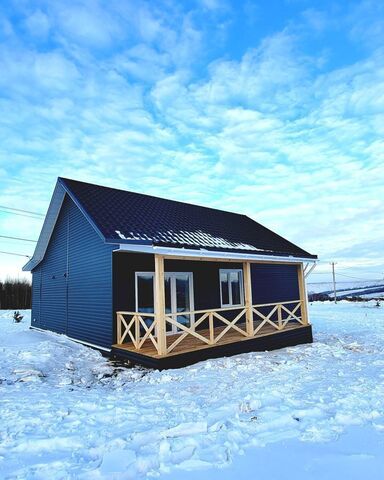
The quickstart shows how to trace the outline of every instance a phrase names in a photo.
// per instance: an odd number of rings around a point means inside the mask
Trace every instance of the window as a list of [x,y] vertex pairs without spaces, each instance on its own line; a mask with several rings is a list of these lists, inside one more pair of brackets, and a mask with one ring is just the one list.
[[135,274],[136,306],[135,311],[142,313],[142,319],[149,328],[152,324],[153,320],[153,316],[145,316],[145,313],[154,313],[154,277],[153,273],[147,272],[138,272]]
[[154,274],[149,272],[136,272],[136,311],[146,313],[154,313],[154,282],[153,280]]
[[242,270],[238,269],[220,269],[220,285],[221,307],[240,306],[244,304]]

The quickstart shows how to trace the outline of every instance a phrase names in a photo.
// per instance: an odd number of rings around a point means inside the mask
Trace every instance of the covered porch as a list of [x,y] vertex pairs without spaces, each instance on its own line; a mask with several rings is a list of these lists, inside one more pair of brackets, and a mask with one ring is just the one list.
[[[266,350],[313,341],[311,327],[308,320],[304,274],[311,266],[292,259],[288,262],[274,262],[273,274],[278,278],[279,265],[285,266],[279,270],[286,275],[288,263],[290,288],[280,288],[277,282],[272,297],[263,294],[262,283],[268,281],[260,274],[270,262],[254,259],[241,262],[236,259],[223,259],[191,258],[153,254],[153,272],[143,271],[140,265],[135,266],[135,309],[116,309],[116,342],[113,346],[113,354],[141,364],[158,368],[167,368],[181,366],[204,359],[256,350]],[[209,274],[214,265],[207,267],[206,274],[211,281],[204,284],[205,290],[219,290],[219,300],[195,286],[209,261],[217,264],[217,284]],[[139,282],[149,278],[153,280],[153,299],[143,303],[140,297]],[[211,298],[210,308],[194,308],[208,303],[201,300],[202,295]],[[264,269],[258,270],[256,265],[264,265]],[[196,273],[194,279],[192,269],[200,273],[200,277]],[[199,262],[198,271],[194,265]]]

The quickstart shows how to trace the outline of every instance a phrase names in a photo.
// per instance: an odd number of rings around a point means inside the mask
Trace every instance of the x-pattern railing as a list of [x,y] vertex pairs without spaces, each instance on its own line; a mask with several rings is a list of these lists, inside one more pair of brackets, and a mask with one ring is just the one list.
[[[156,325],[155,315],[150,313],[126,312],[117,312],[117,344],[123,344],[126,338],[129,337],[134,345],[136,349],[140,349],[148,338],[151,341],[156,349],[158,349],[158,344],[155,333]],[[148,326],[144,319],[144,318],[148,318],[151,324]],[[131,317],[127,322],[125,318],[126,316]],[[143,335],[141,329],[145,330]]]
[[[162,328],[166,329],[166,323],[175,326],[179,334],[167,337],[166,354],[170,353],[188,337],[192,337],[207,345],[215,345],[231,330],[236,332],[245,337],[252,337],[263,334],[262,330],[267,324],[271,326],[277,331],[283,330],[291,320],[305,325],[301,312],[304,304],[301,300],[262,304],[256,305],[193,311],[189,312],[180,312],[163,315]],[[159,325],[159,319],[153,313],[133,312],[117,312],[117,343],[122,344],[130,339],[137,350],[141,349],[146,341],[150,340],[159,352],[159,346],[157,338],[157,329]],[[195,319],[188,326],[177,319],[181,316]],[[247,329],[247,314],[250,310],[251,327]],[[226,318],[234,315],[234,318]]]

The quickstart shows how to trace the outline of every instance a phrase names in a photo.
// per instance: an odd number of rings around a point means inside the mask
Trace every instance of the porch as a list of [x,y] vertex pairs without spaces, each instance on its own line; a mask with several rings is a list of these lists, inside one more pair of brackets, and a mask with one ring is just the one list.
[[[302,308],[302,301],[295,301],[273,304],[255,305],[251,307],[252,317],[258,317],[252,320],[251,330],[247,332],[247,325],[244,318],[247,313],[247,308],[235,309],[222,309],[202,311],[186,312],[178,315],[199,315],[198,320],[191,327],[187,327],[168,316],[164,316],[165,322],[176,326],[182,331],[178,334],[166,335],[165,340],[165,352],[162,356],[159,352],[159,342],[155,334],[157,323],[152,315],[153,321],[148,328],[148,315],[144,315],[137,312],[117,312],[118,332],[119,342],[113,347],[128,351],[156,358],[164,356],[177,355],[189,352],[238,342],[275,334],[280,332],[304,327],[308,325],[297,312]],[[230,313],[235,314],[233,318],[228,319],[222,315]],[[198,328],[208,320],[209,328]],[[262,314],[261,310],[269,309],[269,313]],[[216,326],[218,322],[222,322],[223,326]]]
[[[181,366],[208,358],[256,350],[264,350],[305,343],[312,341],[312,330],[308,322],[303,265],[298,263],[294,264],[297,289],[296,298],[284,298],[284,294],[279,302],[253,303],[251,271],[251,262],[241,262],[241,288],[237,293],[241,297],[240,306],[216,307],[198,310],[185,308],[180,309],[167,307],[168,303],[167,283],[171,285],[172,273],[164,272],[164,256],[154,255],[153,287],[154,293],[152,312],[137,309],[131,311],[119,310],[116,314],[116,342],[113,346],[113,353],[141,364],[158,368],[167,368]],[[221,299],[223,299],[222,285],[220,284]],[[218,289],[219,285],[215,285],[211,288]],[[193,301],[188,305],[193,307]]]

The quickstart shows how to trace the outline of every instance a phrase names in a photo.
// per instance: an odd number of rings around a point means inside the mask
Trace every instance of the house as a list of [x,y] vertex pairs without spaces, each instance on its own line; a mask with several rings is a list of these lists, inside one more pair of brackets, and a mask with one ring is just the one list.
[[67,179],[59,178],[32,258],[23,268],[33,274],[31,327],[53,331],[106,352],[110,355],[153,368],[174,368],[209,358],[259,350],[273,349],[312,341],[312,331],[308,319],[305,276],[315,264],[317,258],[246,216],[214,209]]

